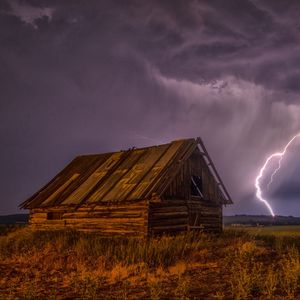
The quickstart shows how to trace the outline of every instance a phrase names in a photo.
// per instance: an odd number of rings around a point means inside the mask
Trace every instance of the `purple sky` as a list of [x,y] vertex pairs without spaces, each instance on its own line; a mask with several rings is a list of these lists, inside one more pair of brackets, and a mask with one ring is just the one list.
[[[226,214],[248,213],[255,214],[268,214],[266,207],[255,199],[254,181],[257,173],[269,153],[282,149],[291,136],[300,131],[300,1],[251,0],[201,1],[123,1],[24,1],[2,0],[0,4],[0,133],[1,147],[0,214],[20,212],[16,206],[48,181],[76,155],[117,150],[162,143],[181,138],[201,136],[235,203],[224,210]],[[296,141],[291,147],[271,188],[267,193],[276,214],[300,216],[300,142]]]

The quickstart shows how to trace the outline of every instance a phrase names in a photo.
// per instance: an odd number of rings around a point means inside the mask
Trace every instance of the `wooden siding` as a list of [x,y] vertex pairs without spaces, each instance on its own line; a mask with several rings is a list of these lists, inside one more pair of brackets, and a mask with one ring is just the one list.
[[169,186],[166,190],[163,196],[163,198],[168,199],[189,199],[190,191],[190,182],[189,177],[190,175],[189,166],[188,162],[185,162],[178,172]]
[[170,200],[168,201],[166,200],[159,203],[150,203],[149,208],[149,221],[148,219],[149,233],[151,235],[161,234],[165,233],[167,234],[176,233],[182,231],[186,231],[188,228],[188,211],[186,201],[182,200]]
[[194,152],[191,156],[187,162],[189,166],[189,178],[193,175],[197,175],[201,177],[202,178],[203,194],[203,198],[211,202],[218,203],[218,204],[222,202],[222,200],[219,187],[206,162],[198,149],[194,151]]
[[198,230],[206,232],[210,232],[217,233],[222,231],[222,205],[216,205],[212,203],[202,199],[198,199],[194,198],[187,203],[189,214],[189,230]]
[[[62,211],[60,207],[50,209],[31,209],[29,223],[30,227],[34,229],[44,230],[67,229],[72,229],[89,232],[97,232],[102,235],[128,235],[143,236],[147,235],[148,215],[148,209],[147,201],[141,201],[137,202],[117,204],[99,205],[92,209],[89,207],[82,207],[76,210],[66,210]],[[63,213],[61,219],[53,220],[47,220],[47,212],[55,212],[59,211]]]
[[203,197],[190,196],[187,203],[189,214],[189,229],[201,230],[205,232],[218,232],[222,231],[222,200],[219,187],[206,162],[203,156],[197,147],[187,162],[189,166],[190,173],[189,174],[189,179],[193,175],[199,175],[202,179],[202,191]]
[[198,199],[189,201],[181,200],[165,200],[160,203],[151,203],[149,207],[149,219],[148,223],[149,229],[149,235],[166,234],[172,234],[185,231],[195,230],[212,233],[218,233],[222,231],[222,206],[211,205],[211,203],[206,203]]
[[[195,149],[191,156],[185,162],[174,178],[174,179],[166,190],[162,198],[162,203],[156,204],[151,204],[149,208],[149,230],[151,233],[162,232],[168,233],[173,231],[194,230],[200,230],[206,232],[220,232],[222,229],[222,197],[218,185],[199,149]],[[191,196],[191,179],[192,175],[200,176],[202,180],[202,196]]]
[[189,200],[191,197],[191,175],[197,175],[202,178],[203,186],[203,197],[208,200],[217,203],[222,202],[222,196],[219,189],[218,185],[210,171],[203,157],[198,150],[195,150],[188,160],[182,166],[164,193],[162,198],[169,199],[184,199]]

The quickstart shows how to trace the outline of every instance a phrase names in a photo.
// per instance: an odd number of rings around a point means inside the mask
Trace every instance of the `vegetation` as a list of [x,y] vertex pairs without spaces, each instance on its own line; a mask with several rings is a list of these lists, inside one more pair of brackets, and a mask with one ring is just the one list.
[[277,216],[273,217],[269,215],[235,215],[233,216],[224,216],[223,220],[226,225],[245,225],[252,226],[261,225],[268,226],[273,225],[271,226],[278,225],[300,225],[300,217],[286,216]]
[[279,236],[288,237],[286,236],[293,237],[299,237],[300,235],[300,226],[298,225],[289,225],[287,226],[255,226],[239,227],[235,227],[235,230],[242,230],[252,234],[250,235],[274,236],[279,237]]
[[246,230],[227,230],[220,236],[212,236],[199,233],[191,233],[173,237],[166,236],[144,240],[133,238],[105,238],[92,234],[87,234],[71,231],[33,232],[27,228],[18,228],[0,236],[0,299],[53,299],[62,298],[97,299],[168,299],[293,299],[300,295],[299,285],[300,265],[298,236],[277,236],[273,234],[258,235]]
[[6,235],[11,232],[13,232],[21,228],[23,228],[27,225],[23,224],[0,224],[0,236],[5,235]]

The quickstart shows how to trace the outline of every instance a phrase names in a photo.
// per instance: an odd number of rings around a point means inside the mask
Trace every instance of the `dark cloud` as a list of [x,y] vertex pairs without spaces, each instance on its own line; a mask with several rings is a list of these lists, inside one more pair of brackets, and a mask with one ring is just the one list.
[[21,2],[11,0],[9,4],[10,4],[10,9],[6,12],[18,18],[23,22],[28,25],[30,25],[34,28],[36,29],[40,26],[38,26],[40,20],[42,20],[51,21],[54,10],[53,8],[49,7],[40,7],[32,6],[28,3],[24,4]]
[[300,186],[299,181],[296,181],[292,182],[286,182],[280,187],[273,192],[273,197],[277,199],[283,199],[285,203],[286,202],[294,201],[296,197],[297,198],[300,199]]
[[[0,2],[0,81],[1,93],[0,112],[1,124],[0,128],[2,168],[1,183],[2,196],[0,213],[15,212],[17,205],[46,182],[74,156],[79,154],[118,150],[130,147],[166,142],[174,139],[201,135],[236,203],[227,213],[249,212],[266,213],[265,207],[254,199],[254,180],[260,166],[269,153],[282,148],[291,135],[300,130],[299,80],[300,56],[298,1],[90,1],[28,1]],[[284,178],[298,157],[294,154],[278,178],[282,191],[290,190]],[[299,214],[300,210],[296,201],[289,201],[290,214]],[[274,199],[275,210],[278,214],[282,208],[280,200]],[[294,168],[294,177],[299,178],[300,168]],[[292,195],[297,194],[298,190],[294,188]]]

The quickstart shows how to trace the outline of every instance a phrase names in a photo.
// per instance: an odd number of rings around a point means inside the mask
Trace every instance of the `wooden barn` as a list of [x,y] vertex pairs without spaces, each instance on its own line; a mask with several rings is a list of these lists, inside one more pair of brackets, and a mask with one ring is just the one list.
[[220,232],[222,228],[222,206],[233,203],[207,152],[201,138],[174,141],[168,144],[103,154],[78,156],[45,186],[39,191],[19,206],[30,211],[29,226],[42,230],[71,228],[83,231],[93,231],[103,235],[132,235],[145,236],[164,233],[173,233],[192,230],[201,230],[211,232]]

